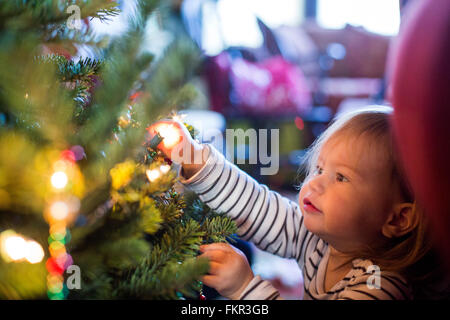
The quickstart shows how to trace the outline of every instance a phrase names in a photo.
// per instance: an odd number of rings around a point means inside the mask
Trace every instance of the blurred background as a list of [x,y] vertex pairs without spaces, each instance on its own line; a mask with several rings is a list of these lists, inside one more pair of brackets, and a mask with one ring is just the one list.
[[[407,1],[386,0],[178,0],[167,2],[167,9],[154,15],[148,29],[146,49],[159,58],[176,38],[184,37],[198,48],[201,60],[191,81],[197,92],[196,99],[190,105],[180,106],[178,113],[185,113],[185,121],[195,126],[201,133],[210,130],[223,132],[227,129],[279,129],[280,168],[277,174],[268,176],[260,175],[260,165],[246,164],[238,165],[260,182],[296,202],[298,190],[294,187],[303,178],[297,173],[305,150],[326,127],[332,118],[340,112],[372,104],[386,104],[385,67],[389,44],[399,31],[402,5]],[[283,297],[287,299],[302,298],[303,285],[300,271],[294,261],[279,258],[261,251],[246,243],[241,243],[256,273],[269,280],[280,289]],[[134,0],[120,1],[122,13],[108,23],[92,20],[89,26],[99,35],[119,36],[126,31],[124,20],[133,15]],[[96,54],[80,50],[81,56]],[[245,142],[245,150],[249,150],[249,144]],[[247,152],[240,157],[249,157]]]

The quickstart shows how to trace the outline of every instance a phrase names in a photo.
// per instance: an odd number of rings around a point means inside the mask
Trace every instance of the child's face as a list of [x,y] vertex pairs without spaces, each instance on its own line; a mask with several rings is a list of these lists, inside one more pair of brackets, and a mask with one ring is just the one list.
[[318,235],[339,251],[357,250],[363,246],[382,240],[381,227],[385,222],[392,205],[392,197],[393,189],[390,184],[388,167],[385,154],[380,149],[369,146],[367,138],[361,137],[354,139],[344,136],[338,136],[329,140],[322,148],[314,175],[304,183],[299,195],[299,204],[304,217],[305,226],[312,232]]

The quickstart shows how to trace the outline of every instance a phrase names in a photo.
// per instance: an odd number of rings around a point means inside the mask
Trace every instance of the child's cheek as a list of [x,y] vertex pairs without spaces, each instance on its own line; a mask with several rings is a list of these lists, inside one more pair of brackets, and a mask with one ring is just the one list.
[[302,186],[302,188],[300,190],[298,199],[298,203],[301,209],[303,206],[303,199],[307,189],[307,184],[304,183]]

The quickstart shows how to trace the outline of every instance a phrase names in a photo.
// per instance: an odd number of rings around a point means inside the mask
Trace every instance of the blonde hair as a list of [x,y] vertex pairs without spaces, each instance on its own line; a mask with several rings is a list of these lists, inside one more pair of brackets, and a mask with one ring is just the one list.
[[379,265],[382,270],[400,273],[411,282],[416,297],[428,297],[422,293],[431,291],[426,284],[432,284],[439,279],[441,262],[435,252],[431,238],[428,220],[422,208],[417,202],[404,173],[397,155],[390,123],[393,108],[385,106],[370,106],[343,114],[335,118],[329,127],[324,132],[311,146],[305,156],[303,165],[300,169],[303,173],[305,183],[313,174],[317,165],[319,155],[324,145],[332,139],[342,134],[347,133],[354,137],[365,136],[375,143],[377,150],[385,151],[387,163],[386,167],[390,172],[391,181],[396,185],[402,197],[402,201],[412,203],[413,217],[413,227],[410,232],[381,246],[373,247],[368,247],[362,252],[353,253],[354,258],[368,259]]

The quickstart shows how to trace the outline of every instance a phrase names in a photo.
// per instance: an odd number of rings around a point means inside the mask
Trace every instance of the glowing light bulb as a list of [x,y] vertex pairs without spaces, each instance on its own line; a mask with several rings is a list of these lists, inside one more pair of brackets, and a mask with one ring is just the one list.
[[176,121],[180,122],[184,121],[182,120],[187,117],[187,114],[182,113],[180,114],[175,111],[172,111],[170,118],[171,118]]
[[25,257],[25,258],[29,263],[33,264],[41,262],[44,257],[44,251],[41,245],[35,241],[31,240],[26,242],[27,251]]
[[150,182],[153,182],[161,176],[161,172],[157,169],[151,169],[153,170],[148,170],[147,169],[146,174]]
[[53,273],[49,273],[47,277],[47,287],[48,287],[50,291],[58,291],[54,289],[56,288],[54,287],[60,287],[64,280],[63,276],[58,274]]
[[56,257],[61,256],[59,255],[64,254],[66,253],[66,249],[63,243],[62,243],[58,241],[54,241],[50,244],[49,249],[51,256]]
[[180,135],[177,129],[174,125],[168,125],[164,124],[159,126],[157,130],[162,138],[164,138],[163,143],[166,148],[170,148],[174,146],[178,143],[180,139]]
[[65,202],[61,201],[57,201],[53,203],[50,208],[50,213],[53,219],[58,220],[63,220],[67,218],[69,213],[69,208],[67,204]]
[[51,178],[51,182],[54,188],[61,189],[63,188],[67,185],[68,179],[68,178],[65,172],[59,171],[58,171],[54,173]]
[[182,120],[187,116],[184,114],[174,114],[172,117],[173,120],[180,122],[184,121]]
[[164,174],[170,171],[171,168],[170,165],[161,165],[159,169],[159,170]]
[[67,233],[66,228],[66,224],[63,222],[65,221],[59,221],[56,223],[51,224],[49,232],[51,237],[51,238],[58,241],[63,240]]
[[11,260],[16,261],[23,259],[26,256],[27,252],[27,244],[25,240],[21,237],[17,235],[10,235],[12,236],[7,236],[4,240],[4,250],[7,255]]

